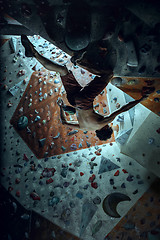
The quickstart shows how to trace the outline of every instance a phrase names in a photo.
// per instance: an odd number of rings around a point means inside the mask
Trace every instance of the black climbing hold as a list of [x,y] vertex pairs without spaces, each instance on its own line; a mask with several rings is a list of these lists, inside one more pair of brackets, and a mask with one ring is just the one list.
[[147,44],[144,44],[140,49],[141,52],[143,53],[147,53],[151,50],[151,46]]
[[160,100],[159,98],[154,98],[155,103],[156,102],[159,102]]
[[38,140],[39,144],[39,147],[44,147],[44,146],[46,139],[47,138],[42,138],[44,139],[40,139]]
[[21,116],[18,121],[17,126],[19,130],[21,130],[27,127],[28,123],[28,118],[25,116]]
[[93,199],[93,203],[96,204],[100,204],[101,202],[101,198],[98,196],[97,196]]
[[140,74],[145,72],[146,68],[147,67],[143,65],[138,71]]

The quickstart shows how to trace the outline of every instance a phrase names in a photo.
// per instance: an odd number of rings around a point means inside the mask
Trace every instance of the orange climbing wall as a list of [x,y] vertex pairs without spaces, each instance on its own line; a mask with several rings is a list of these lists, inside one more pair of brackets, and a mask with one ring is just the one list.
[[129,77],[123,77],[122,79],[124,80],[124,84],[119,87],[120,89],[135,99],[137,99],[141,98],[143,92],[143,94],[145,94],[151,92],[146,100],[143,100],[142,104],[150,110],[156,114],[160,116],[160,78],[145,78],[135,77],[137,78]]
[[144,240],[151,239],[156,239],[158,240],[160,235],[160,203],[160,181],[158,178],[151,186],[148,190],[136,203],[120,221],[114,228],[105,238],[107,240],[123,239],[125,240],[129,239],[130,240],[140,239]]
[[[61,96],[61,92],[62,86],[61,82],[57,84],[54,83],[55,78],[58,78],[50,72],[44,69],[41,71],[37,71],[33,73],[27,87],[13,116],[10,122],[35,155],[40,159],[41,158],[56,155],[94,146],[103,144],[107,142],[111,142],[115,141],[113,133],[112,138],[107,141],[100,141],[96,136],[94,131],[90,131],[85,134],[83,131],[79,130],[79,132],[72,135],[67,134],[75,129],[73,129],[68,127],[61,124],[60,119],[59,108],[56,102],[58,97]],[[99,107],[95,108],[102,114],[104,107],[109,115],[109,112],[106,95],[106,88],[104,93],[95,98],[94,105],[99,103]],[[17,129],[17,122],[20,116],[25,116],[29,119],[28,128],[21,130]],[[40,91],[38,90],[41,88],[42,97],[47,92],[47,97],[41,101],[39,101],[40,96],[39,95]],[[43,147],[39,145],[39,139],[46,139]],[[67,100],[64,93],[63,97],[65,104],[68,104]],[[40,116],[41,119],[35,122],[36,115]],[[86,75],[86,80],[88,83],[89,80]],[[53,93],[50,95],[51,88]],[[55,92],[55,88],[59,89]],[[57,135],[60,137],[55,138]],[[42,121],[45,120],[46,122]]]

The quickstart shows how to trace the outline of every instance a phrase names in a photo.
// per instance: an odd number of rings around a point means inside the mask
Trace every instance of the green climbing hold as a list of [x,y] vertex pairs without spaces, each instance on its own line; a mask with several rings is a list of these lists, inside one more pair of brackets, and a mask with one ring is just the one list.
[[18,121],[17,126],[19,130],[21,130],[27,127],[28,123],[28,118],[25,116],[21,116]]

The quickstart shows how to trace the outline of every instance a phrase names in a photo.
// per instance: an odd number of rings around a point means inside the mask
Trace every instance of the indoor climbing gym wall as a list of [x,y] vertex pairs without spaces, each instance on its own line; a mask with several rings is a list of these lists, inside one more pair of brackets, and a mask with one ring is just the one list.
[[[59,108],[57,104],[57,98],[62,95],[67,104],[66,94],[58,73],[48,71],[33,58],[25,57],[24,50],[19,37],[9,36],[7,41],[1,46],[1,105],[2,109],[1,118],[2,159],[1,164],[1,204],[5,215],[7,210],[8,217],[4,221],[5,228],[2,236],[9,237],[3,239],[34,239],[79,240],[122,239],[126,240],[143,239],[159,239],[160,233],[160,210],[159,206],[160,196],[159,180],[160,174],[160,163],[158,158],[156,157],[160,147],[160,133],[159,116],[141,104],[137,105],[132,109],[116,117],[112,124],[118,129],[114,131],[112,138],[107,141],[99,141],[94,132],[76,130],[61,124],[59,113]],[[83,86],[94,79],[94,75],[81,68],[70,63],[70,56],[38,35],[28,37],[41,54],[61,64],[67,63],[79,82]],[[133,99],[110,82],[106,89],[94,100],[94,110],[107,115]],[[74,115],[67,115],[68,119],[74,120]]]

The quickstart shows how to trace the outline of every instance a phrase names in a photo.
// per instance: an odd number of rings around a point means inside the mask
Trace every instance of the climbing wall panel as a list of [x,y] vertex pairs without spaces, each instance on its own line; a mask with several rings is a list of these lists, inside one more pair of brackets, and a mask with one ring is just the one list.
[[[44,70],[39,71],[35,71],[32,75],[27,87],[13,116],[11,120],[11,123],[18,133],[37,157],[38,158],[42,158],[69,152],[84,148],[102,144],[108,142],[114,142],[114,135],[107,141],[103,142],[99,140],[96,136],[94,131],[81,131],[75,130],[66,126],[62,125],[60,118],[59,108],[57,102],[58,97],[63,97],[65,104],[69,104],[66,98],[65,90],[64,92],[63,87],[60,79],[58,75],[43,69]],[[94,102],[95,110],[101,113],[105,114],[109,114],[106,93],[106,89],[98,96],[97,96]],[[23,129],[19,129],[17,124],[21,116],[26,116],[28,120],[28,125]],[[71,119],[76,120],[76,116],[67,116],[68,120]]]
[[121,220],[116,226],[105,238],[106,240],[123,239],[131,240],[136,239],[160,239],[160,208],[159,204],[160,198],[159,199],[160,190],[159,185],[160,181],[157,179],[151,186],[147,192],[145,193]]
[[[118,78],[117,80],[117,84],[116,82],[115,85],[118,84],[117,88],[118,87],[123,91],[135,99],[138,99],[142,97],[142,95],[148,94],[148,98],[144,100],[143,100],[142,104],[146,107],[153,112],[158,115],[160,115],[160,78],[156,78],[150,77],[152,78],[146,77],[148,78],[142,77],[135,77],[137,78],[129,77],[125,77],[121,78]],[[115,83],[116,79],[113,80]]]

